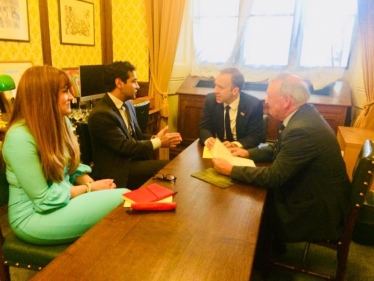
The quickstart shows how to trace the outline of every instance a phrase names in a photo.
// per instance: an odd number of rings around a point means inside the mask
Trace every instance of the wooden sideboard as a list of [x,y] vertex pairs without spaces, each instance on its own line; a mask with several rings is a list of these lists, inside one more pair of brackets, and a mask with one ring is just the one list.
[[[345,162],[348,176],[351,181],[352,179],[353,169],[354,169],[356,162],[362,147],[366,140],[369,139],[374,141],[374,130],[364,129],[351,127],[339,126],[338,128],[337,137],[342,153],[343,158]],[[374,183],[371,188],[374,190]]]
[[[178,103],[178,130],[181,134],[183,141],[181,145],[174,149],[170,149],[170,158],[172,158],[198,138],[198,130],[206,95],[213,92],[213,88],[194,87],[201,78],[196,76],[188,76],[176,93],[179,98]],[[337,134],[338,126],[342,126],[346,125],[346,120],[349,115],[351,104],[351,90],[349,84],[344,82],[338,81],[333,88],[329,96],[312,95],[309,102],[314,105]],[[270,116],[267,133],[267,141],[274,141],[277,136],[279,121]],[[266,97],[266,92],[256,91],[243,91],[265,101]],[[264,103],[264,113],[268,115],[268,109]]]

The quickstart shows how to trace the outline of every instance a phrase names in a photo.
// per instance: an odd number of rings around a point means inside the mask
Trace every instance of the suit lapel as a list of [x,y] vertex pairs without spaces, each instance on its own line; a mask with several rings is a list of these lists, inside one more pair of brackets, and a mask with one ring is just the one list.
[[131,136],[128,130],[124,120],[119,110],[111,99],[107,93],[104,97],[105,101],[109,106],[112,110],[117,118],[121,126],[121,129],[130,140]]
[[217,135],[219,139],[224,139],[224,109],[223,104],[217,104],[216,108],[217,112],[216,116],[218,116],[218,118],[216,126]]

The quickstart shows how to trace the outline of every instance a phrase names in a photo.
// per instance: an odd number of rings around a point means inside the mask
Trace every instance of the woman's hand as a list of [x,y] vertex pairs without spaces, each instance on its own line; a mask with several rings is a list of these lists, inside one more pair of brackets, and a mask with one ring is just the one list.
[[91,191],[95,191],[107,189],[112,189],[116,188],[116,184],[115,184],[113,179],[105,179],[101,180],[98,180],[90,183],[91,185]]

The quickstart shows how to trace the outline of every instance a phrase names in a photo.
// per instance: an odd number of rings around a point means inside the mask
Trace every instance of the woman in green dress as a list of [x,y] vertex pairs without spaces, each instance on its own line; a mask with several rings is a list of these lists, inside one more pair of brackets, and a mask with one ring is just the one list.
[[8,216],[11,228],[19,238],[30,243],[42,245],[48,245],[68,243],[77,239],[102,218],[122,202],[122,193],[129,191],[124,188],[117,188],[112,179],[106,179],[94,181],[89,175],[91,167],[80,163],[80,154],[79,145],[73,131],[67,115],[71,112],[71,102],[73,98],[70,92],[71,83],[65,72],[51,66],[37,66],[27,69],[20,79],[15,99],[13,113],[9,122],[9,127],[4,141],[2,153],[6,166],[6,175],[9,186]]

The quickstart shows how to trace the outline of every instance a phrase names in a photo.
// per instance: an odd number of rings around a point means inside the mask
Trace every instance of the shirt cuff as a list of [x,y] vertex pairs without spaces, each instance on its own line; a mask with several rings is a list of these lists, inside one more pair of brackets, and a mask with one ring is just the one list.
[[236,141],[231,142],[237,146],[237,147],[242,148],[243,148],[243,146],[240,142]]
[[161,147],[161,142],[160,138],[156,137],[152,137],[150,141],[152,142],[153,150],[155,150]]

